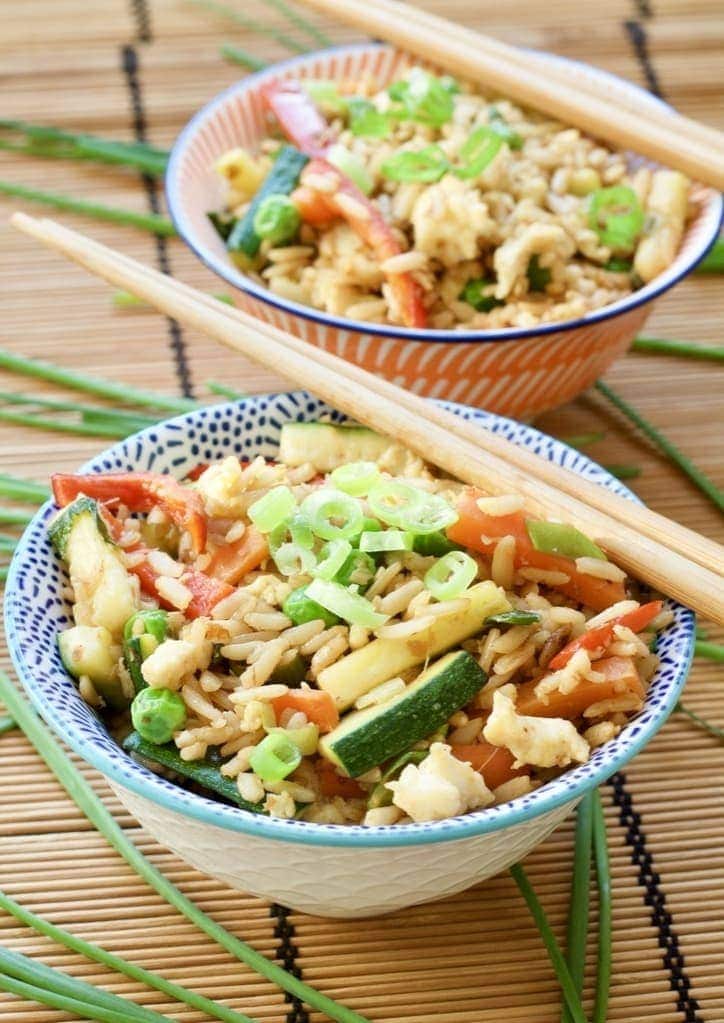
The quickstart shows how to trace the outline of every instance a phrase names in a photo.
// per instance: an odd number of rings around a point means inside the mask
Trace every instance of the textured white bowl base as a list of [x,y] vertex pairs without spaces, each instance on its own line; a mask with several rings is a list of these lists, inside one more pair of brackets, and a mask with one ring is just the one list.
[[375,916],[422,903],[438,900],[470,887],[502,871],[525,856],[554,830],[575,807],[576,799],[527,822],[467,839],[390,848],[337,847],[289,843],[230,831],[175,813],[110,781],[110,785],[120,800],[156,840],[199,870],[234,888],[306,913],[325,917],[356,918]]

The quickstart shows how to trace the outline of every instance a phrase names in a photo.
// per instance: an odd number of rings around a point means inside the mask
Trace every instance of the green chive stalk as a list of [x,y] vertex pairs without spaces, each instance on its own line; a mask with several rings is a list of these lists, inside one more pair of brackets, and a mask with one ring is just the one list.
[[18,727],[14,719],[9,716],[5,715],[0,717],[0,735],[1,735],[14,730]]
[[210,392],[227,398],[231,400],[239,400],[248,396],[215,381],[208,381],[206,385]]
[[33,516],[29,513],[19,511],[0,509],[0,524],[5,525],[28,525],[32,520]]
[[126,422],[135,427],[139,422],[145,425],[155,425],[159,420],[138,413],[118,409],[99,406],[93,406],[68,400],[49,399],[21,393],[0,391],[0,402],[12,405],[26,405],[52,409],[58,411],[75,411],[91,417],[107,418],[120,422]]
[[603,466],[609,473],[621,480],[631,479],[636,478],[641,475],[642,470],[639,466],[620,464],[607,464]]
[[724,493],[685,455],[627,402],[600,379],[594,386],[602,394],[621,412],[655,445],[692,480],[720,511],[724,511]]
[[654,352],[661,354],[679,356],[703,360],[724,361],[724,346],[708,346],[673,340],[644,337],[637,337],[631,346],[633,351]]
[[283,0],[265,0],[266,3],[274,8],[282,14],[297,28],[303,32],[317,44],[323,47],[328,47],[333,45],[332,40],[322,31],[296,11]]
[[605,819],[600,791],[596,790],[593,794],[592,807],[592,830],[593,850],[596,868],[598,896],[598,938],[597,969],[594,1006],[592,1023],[607,1023],[612,963],[612,899],[610,869]]
[[219,53],[224,59],[243,67],[248,70],[255,71],[263,70],[269,66],[268,62],[255,56],[247,51],[237,46],[229,44],[223,44],[219,49]]
[[696,273],[724,273],[724,238],[720,237],[714,244],[705,258],[695,269]]
[[48,966],[37,960],[0,947],[0,972],[5,980],[8,976],[40,990],[73,1000],[98,1010],[106,1011],[117,1017],[138,1023],[173,1023],[169,1018],[105,990],[86,983],[59,970]]
[[51,496],[50,490],[47,486],[29,480],[25,480],[5,473],[0,473],[0,496],[10,499],[33,504],[42,504]]
[[305,44],[301,43],[285,32],[248,17],[237,10],[215,0],[186,0],[197,7],[203,8],[239,25],[248,31],[273,39],[293,52],[306,53],[310,50]]
[[115,423],[94,423],[72,422],[24,413],[16,413],[0,408],[0,421],[57,432],[67,433],[95,437],[105,437],[115,439],[124,439],[131,431],[121,428]]
[[541,904],[521,865],[515,863],[509,870],[538,928],[561,987],[573,1023],[587,1023],[579,996],[564,957],[554,935]]
[[16,537],[0,534],[0,552],[7,553],[12,553],[16,548],[18,541]]
[[8,575],[9,570],[7,566],[0,566],[0,583],[6,582]]
[[12,372],[51,382],[71,389],[109,399],[125,404],[134,405],[179,413],[196,410],[201,407],[199,403],[190,398],[159,394],[114,381],[63,368],[52,363],[33,359],[0,348],[0,368]]
[[156,176],[164,174],[168,160],[169,152],[144,143],[110,140],[84,133],[76,133],[50,126],[38,125],[16,120],[0,119],[0,130],[25,136],[22,144],[4,141],[0,142],[0,148],[23,152],[29,155],[66,159],[88,160],[108,164],[128,167]]
[[[227,931],[190,900],[151,863],[129,839],[88,783],[24,699],[19,694],[6,674],[0,672],[0,698],[45,762],[78,806],[109,843],[152,888],[203,932],[216,941],[227,951],[261,975],[291,994],[339,1023],[370,1023],[366,1019],[306,984]],[[585,1023],[581,1015],[574,1023]]]
[[714,661],[720,663],[724,663],[724,645],[717,644],[701,639],[697,639],[695,643],[695,656]]
[[[589,901],[592,849],[592,819],[593,793],[588,792],[579,804],[576,817],[574,864],[568,918],[566,953],[566,959],[569,971],[579,999],[582,995],[584,976],[589,917]],[[565,1001],[561,1013],[561,1023],[571,1023],[572,1016]]]
[[676,711],[685,715],[701,728],[709,733],[721,741],[724,741],[724,729],[714,725],[691,710],[680,702],[675,707]]
[[592,431],[578,434],[569,435],[560,439],[562,443],[572,447],[579,448],[586,447],[597,443],[606,438],[606,431]]
[[145,214],[134,211],[79,199],[69,196],[44,191],[5,181],[0,181],[0,194],[46,205],[58,209],[88,216],[92,218],[117,224],[136,227],[164,237],[175,236],[176,231],[171,221],[160,214],[150,213]]
[[12,899],[0,890],[0,908],[28,927],[73,951],[172,997],[225,1023],[255,1023],[249,1017],[172,982],[161,976],[129,962],[99,946],[92,944],[36,915]]
[[[126,1008],[132,1003],[124,1001],[122,1011],[114,1010],[98,1004],[60,994],[54,990],[24,982],[4,973],[0,972],[0,989],[18,996],[68,1013],[77,1018],[100,1021],[98,1023],[140,1023],[140,1018]],[[157,1014],[154,1018],[157,1023],[173,1023],[169,1018]]]

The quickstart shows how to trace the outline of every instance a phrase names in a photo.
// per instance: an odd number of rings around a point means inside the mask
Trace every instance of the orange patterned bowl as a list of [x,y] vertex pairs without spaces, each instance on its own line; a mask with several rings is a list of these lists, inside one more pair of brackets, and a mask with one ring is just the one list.
[[[277,296],[235,267],[205,213],[223,206],[222,188],[212,166],[222,153],[238,145],[254,149],[268,132],[260,88],[274,78],[346,79],[370,75],[382,83],[395,79],[410,57],[388,46],[369,43],[332,49],[292,59],[246,78],[216,97],[192,118],[174,143],[166,178],[168,207],[179,234],[206,265],[243,293],[242,304],[249,312],[417,393],[460,402],[518,418],[527,418],[566,402],[590,386],[631,343],[651,311],[653,301],[695,268],[717,236],[722,218],[722,195],[714,190],[695,185],[693,198],[698,212],[689,225],[676,259],[666,271],[630,296],[578,319],[524,329],[472,330],[417,330],[340,318]],[[605,80],[613,102],[639,88],[591,67],[550,56],[580,82],[582,75]],[[653,109],[662,101],[645,94]]]

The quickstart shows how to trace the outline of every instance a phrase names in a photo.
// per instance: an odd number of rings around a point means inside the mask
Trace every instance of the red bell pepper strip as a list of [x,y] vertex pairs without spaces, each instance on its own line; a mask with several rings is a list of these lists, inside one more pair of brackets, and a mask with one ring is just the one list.
[[298,81],[291,80],[277,80],[262,88],[261,93],[267,105],[279,122],[286,136],[297,148],[310,157],[323,156],[331,143],[329,126]]
[[[178,581],[192,593],[192,599],[183,612],[187,618],[196,618],[210,615],[213,609],[220,601],[234,592],[234,588],[224,581],[210,577],[204,573],[191,568],[186,568]],[[158,592],[156,585],[159,575],[146,559],[129,568],[129,571],[138,577],[142,590],[159,601],[160,605],[168,610],[175,610],[174,606],[164,599]],[[133,549],[137,551],[146,549],[139,546]]]
[[239,540],[216,547],[210,546],[209,553],[211,560],[204,570],[207,575],[231,584],[236,584],[251,571],[259,566],[269,556],[269,548],[264,536],[250,525]]
[[125,505],[133,512],[148,512],[155,507],[161,508],[176,526],[190,533],[194,552],[199,555],[205,548],[207,533],[207,520],[200,494],[182,485],[170,475],[147,472],[120,472],[83,475],[54,474],[51,479],[55,500],[63,508],[81,494],[102,502],[117,500]]
[[459,516],[458,521],[448,528],[447,535],[452,541],[492,557],[498,541],[506,535],[514,535],[516,542],[515,567],[529,567],[560,572],[568,576],[568,583],[555,584],[555,588],[575,601],[600,611],[626,598],[623,582],[613,582],[581,573],[577,569],[574,560],[558,555],[541,552],[535,549],[527,532],[524,515],[520,512],[502,516],[487,515],[477,507],[477,499],[486,495],[473,488],[468,488],[460,497],[456,506]]
[[578,637],[567,644],[549,663],[549,668],[554,671],[563,668],[577,651],[581,649],[591,651],[608,647],[615,637],[614,629],[618,625],[626,627],[635,633],[642,631],[662,610],[663,604],[662,600],[655,600],[617,617],[602,625],[588,630]]

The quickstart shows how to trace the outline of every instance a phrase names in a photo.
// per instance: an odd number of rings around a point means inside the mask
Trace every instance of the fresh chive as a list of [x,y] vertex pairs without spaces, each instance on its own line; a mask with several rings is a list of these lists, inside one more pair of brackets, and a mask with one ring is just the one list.
[[70,132],[50,126],[37,125],[26,122],[3,119],[0,123],[0,131],[10,131],[26,137],[22,145],[6,141],[0,142],[0,148],[17,151],[36,156],[66,159],[87,160],[128,167],[153,175],[163,175],[168,161],[168,152],[143,143],[110,140],[87,134]]
[[720,663],[724,663],[724,645],[722,645],[706,641],[703,639],[697,639],[695,643],[695,656],[714,661]]
[[708,632],[703,628],[697,624],[695,628],[695,636],[697,640],[706,640],[708,637]]
[[[592,819],[593,793],[589,792],[583,798],[577,807],[575,838],[574,862],[568,918],[566,953],[566,961],[577,994],[580,1000],[582,994],[584,977],[589,918],[589,902],[591,871],[592,843]],[[567,1004],[563,1003],[561,1017],[562,1023],[570,1023],[572,1016]]]
[[89,425],[101,425],[114,428],[121,434],[126,436],[157,425],[160,420],[149,417],[127,413],[108,411],[100,409],[95,410],[90,409],[82,413],[81,421]]
[[119,409],[88,405],[70,400],[63,400],[51,399],[14,392],[0,391],[0,402],[11,405],[23,405],[36,406],[61,411],[68,411],[79,412],[92,418],[96,417],[113,419],[119,422],[126,422],[134,426],[140,422],[146,425],[152,425],[159,421],[138,413]]
[[4,583],[7,579],[9,570],[9,566],[0,566],[0,582]]
[[219,301],[229,306],[235,307],[234,297],[226,293],[212,293],[212,297],[216,298]]
[[28,358],[0,348],[0,368],[9,371],[48,381],[72,389],[117,401],[126,404],[148,407],[180,413],[198,409],[201,405],[192,399],[154,393],[121,383],[63,368],[52,363]]
[[591,431],[567,436],[560,439],[562,443],[572,447],[579,448],[586,447],[597,443],[606,438],[606,431]]
[[235,22],[247,30],[273,39],[293,52],[302,53],[309,53],[309,48],[284,32],[249,17],[223,3],[216,2],[216,0],[186,0],[189,3],[217,14],[221,17]]
[[296,11],[283,0],[265,0],[266,3],[274,8],[281,13],[296,27],[302,31],[316,43],[324,47],[328,47],[333,45],[332,40],[322,31]]
[[0,408],[0,421],[46,430],[94,437],[106,437],[114,439],[124,439],[130,431],[124,430],[114,423],[105,423],[91,424],[80,422],[73,422],[25,413],[16,413]]
[[714,725],[691,710],[680,702],[675,707],[676,711],[682,713],[690,719],[701,728],[709,733],[721,741],[724,741],[724,729]]
[[64,195],[42,191],[6,181],[0,181],[0,193],[5,195],[43,204],[59,209],[114,223],[137,227],[160,236],[175,236],[176,232],[172,222],[162,215],[153,213],[143,214],[134,211],[87,201]]
[[[128,291],[122,290],[116,290],[112,296],[112,304],[119,309],[137,309],[152,310],[153,308],[146,300]],[[212,296],[225,304],[233,306],[234,302],[232,295],[224,293],[212,293]]]
[[4,534],[0,534],[0,552],[7,553],[13,553],[18,543],[18,538]]
[[[201,930],[237,958],[264,977],[339,1023],[370,1023],[366,1019],[306,984],[227,931],[190,900],[151,863],[130,840],[82,775],[19,693],[5,673],[0,672],[0,698],[34,747],[82,811],[112,846],[150,886]],[[580,1016],[575,1023],[584,1023]]]
[[15,721],[12,717],[6,715],[4,716],[0,716],[0,735],[4,734],[10,731],[17,729],[17,725]]
[[32,521],[33,515],[25,512],[5,509],[0,509],[0,524],[7,525],[27,525]]
[[225,59],[241,66],[248,70],[257,71],[265,69],[269,66],[268,62],[255,56],[247,51],[237,46],[229,44],[223,44],[219,50],[221,56]]
[[600,791],[596,790],[593,794],[592,807],[592,830],[593,850],[596,867],[598,898],[598,937],[597,970],[595,989],[595,997],[592,1023],[606,1023],[608,1016],[608,1007],[612,962],[612,908],[610,867],[606,831],[606,825]]
[[720,237],[714,244],[705,258],[695,269],[695,273],[720,273],[724,272],[724,238]]
[[247,1016],[172,982],[161,976],[129,962],[99,946],[92,944],[36,915],[12,899],[0,890],[0,908],[44,936],[88,958],[168,995],[175,999],[227,1023],[254,1023]]
[[605,464],[603,467],[612,475],[621,480],[631,479],[636,478],[641,475],[642,471],[641,467],[634,465],[619,464]]
[[524,899],[538,928],[556,974],[572,1019],[574,1023],[587,1023],[579,996],[564,957],[549,924],[544,911],[521,865],[515,864],[510,867],[510,872]]
[[28,503],[43,503],[51,496],[49,488],[33,481],[23,479],[4,473],[0,473],[0,496],[10,499]]
[[673,355],[705,360],[724,361],[724,346],[708,346],[674,340],[643,337],[637,337],[632,344],[632,349],[636,351],[651,351],[667,355]]
[[[174,1023],[168,1017],[145,1010],[150,1014],[142,1015],[133,1011],[135,1003],[119,998],[117,1008],[112,1008],[106,1004],[100,990],[78,982],[76,992],[79,996],[85,987],[90,989],[90,995],[98,996],[92,1000],[72,996],[66,992],[66,985],[60,981],[57,988],[34,984],[8,973],[10,968],[3,964],[0,974],[0,989],[32,1001],[71,1013],[76,1018],[96,1020],[102,1023]],[[28,976],[31,972],[18,964],[13,967],[13,972]],[[7,958],[8,953],[0,953],[1,961]],[[61,976],[60,971],[54,971]]]
[[248,396],[220,383],[213,381],[207,381],[206,385],[208,390],[213,393],[227,398],[231,400],[239,400]]
[[594,386],[621,412],[640,429],[643,434],[654,444],[691,479],[719,510],[724,511],[724,493],[685,455],[627,402],[600,379]]

